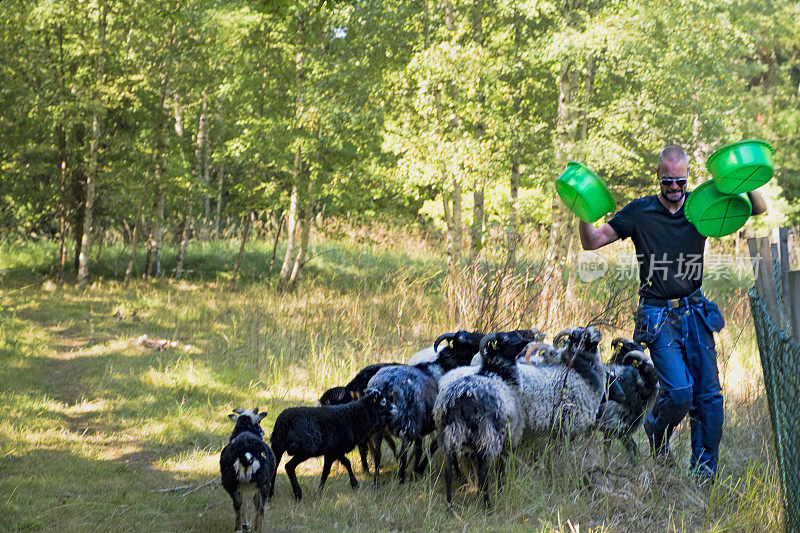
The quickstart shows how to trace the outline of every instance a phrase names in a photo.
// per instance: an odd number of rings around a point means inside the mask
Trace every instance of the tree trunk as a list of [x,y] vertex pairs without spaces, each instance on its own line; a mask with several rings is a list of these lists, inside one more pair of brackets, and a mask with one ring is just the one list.
[[277,228],[275,235],[271,257],[269,264],[268,273],[268,277],[271,277],[273,273],[277,249],[277,247],[281,233],[284,221],[284,216],[281,214],[279,217],[278,223],[276,224]]
[[66,132],[64,126],[64,122],[66,118],[62,113],[62,121],[57,127],[57,140],[59,152],[60,166],[60,171],[59,194],[60,198],[59,221],[59,238],[58,261],[56,280],[56,284],[59,289],[63,286],[65,264],[66,262],[66,243],[68,228],[68,222],[69,212],[67,196],[67,163]]
[[[287,228],[288,234],[284,260],[281,269],[277,286],[278,293],[290,289],[289,284],[294,265],[296,261],[295,243],[297,226],[299,215],[299,191],[302,172],[302,153],[300,145],[295,148],[293,171],[293,181]],[[303,71],[305,58],[303,48],[305,23],[302,15],[298,20],[298,49],[295,56],[295,128],[297,132],[302,131],[303,107]]]
[[518,209],[518,194],[520,179],[520,150],[519,145],[515,143],[512,149],[511,160],[511,169],[509,185],[509,221],[507,233],[508,259],[508,264],[515,264],[515,255],[519,237]]
[[[300,239],[300,247],[297,255],[289,282],[289,287],[292,288],[297,282],[299,278],[301,270],[305,263],[307,254],[309,240],[310,228],[313,216],[314,185],[315,181],[315,177],[319,175],[319,147],[315,151],[315,168],[308,173],[307,189],[306,193],[304,214],[301,222]],[[319,137],[317,134],[317,145],[319,142]]]
[[298,183],[302,168],[301,150],[297,146],[295,154],[294,168],[293,172],[294,178],[294,182],[290,199],[290,204],[287,223],[287,242],[284,259],[280,273],[277,287],[279,292],[289,289],[288,284],[295,258],[295,244],[299,214],[299,192]]
[[154,165],[153,204],[150,216],[148,247],[143,274],[144,278],[160,275],[160,255],[162,240],[162,227],[164,210],[165,194],[162,181],[164,164],[163,157],[163,123],[159,121],[155,126],[154,139]]
[[131,254],[127,266],[123,283],[127,284],[131,278],[135,263],[136,256],[138,249],[139,233],[141,232],[142,216],[142,207],[140,211],[135,223],[131,239]]
[[[591,101],[594,90],[594,81],[596,69],[596,62],[594,57],[590,56],[586,61],[583,89],[583,93],[582,104],[580,112],[580,139],[583,146],[585,146],[589,135],[589,117],[591,106]],[[572,268],[570,268],[565,294],[568,301],[574,301],[574,288],[576,283],[577,273],[578,257],[581,250],[580,242],[579,229],[574,217],[571,217],[571,226],[568,255],[571,259]]]
[[[484,203],[485,182],[482,170],[480,167],[475,174],[473,198],[473,219],[471,230],[470,260],[474,263],[483,247],[484,223],[485,212]],[[473,17],[472,24],[473,40],[478,47],[482,49],[483,45],[482,12],[482,0],[473,0]],[[474,134],[479,150],[485,133],[485,125],[482,118],[485,99],[482,77],[478,82],[477,105],[480,115],[476,125]]]
[[[210,173],[208,162],[211,145],[209,135],[209,122],[207,114],[207,88],[203,88],[203,95],[202,112],[201,116],[203,139],[202,159],[201,163],[203,179],[203,207],[202,239],[205,243],[209,240],[211,219],[210,212],[210,197],[209,193]],[[198,138],[198,145],[201,143]]]
[[[507,232],[507,245],[508,251],[507,264],[513,265],[515,261],[516,249],[519,243],[518,197],[520,178],[521,145],[518,140],[514,140],[511,145],[510,163],[511,169],[509,185],[509,222]],[[514,46],[514,65],[519,64],[522,35],[521,15],[518,9],[514,9],[513,18]],[[521,94],[515,94],[512,103],[514,116],[520,116]],[[524,75],[519,67],[518,71],[519,77]]]
[[[451,240],[450,244],[450,248],[452,252],[451,262],[451,266],[455,266],[461,258],[462,224],[462,185],[458,176],[454,173],[452,177],[452,205],[451,216],[452,226],[448,236]],[[448,85],[451,98],[453,104],[452,117],[449,123],[449,133],[453,146],[459,129],[460,129],[460,120],[456,112],[459,98],[459,87],[451,81]],[[455,25],[453,15],[453,7],[450,0],[444,0],[445,18],[445,26],[451,36],[455,34]]]
[[224,176],[224,164],[221,160],[219,166],[220,164],[218,176],[217,191],[215,211],[213,234],[215,240],[219,238],[220,225],[221,211],[222,195]]
[[[205,173],[204,178],[206,187],[202,190],[207,191],[207,183],[208,176],[204,169],[204,156],[206,148],[207,120],[207,91],[204,89],[200,116],[199,116],[194,155],[194,163],[192,167],[192,177],[187,208],[187,215],[184,221],[181,237],[180,247],[174,274],[175,279],[180,279],[184,272],[184,263],[186,251],[191,233],[193,221],[194,193],[195,185],[198,181],[201,174]],[[176,131],[179,135],[179,144],[183,135],[183,130],[182,126],[178,132],[176,120]],[[179,109],[176,101],[175,111],[176,119],[179,117]]]
[[194,199],[193,188],[189,193],[188,205],[187,210],[187,215],[184,222],[181,234],[181,238],[180,247],[174,274],[175,279],[181,279],[184,272],[183,267],[193,219],[193,209]]
[[84,290],[88,281],[88,269],[95,190],[95,185],[98,174],[98,155],[101,132],[102,97],[100,92],[104,76],[104,67],[106,16],[106,7],[99,1],[98,26],[99,50],[96,81],[95,109],[92,124],[92,139],[90,145],[90,151],[89,166],[87,176],[83,233],[81,241],[81,251],[79,256],[78,287]]
[[[242,232],[239,250],[232,274],[230,286],[232,289],[235,284],[240,266],[243,259],[244,252],[251,225],[252,211],[249,211],[244,218],[244,227]],[[248,205],[252,208],[253,200],[252,191],[248,198]]]
[[[573,217],[554,190],[551,200],[551,212],[552,216],[551,227],[545,259],[548,272],[547,280],[543,289],[546,328],[559,310],[555,307],[564,289],[564,269],[572,231]],[[564,167],[570,155],[574,153],[576,125],[572,110],[575,101],[576,79],[577,74],[573,61],[563,57],[558,76],[558,100],[556,124],[554,130],[554,162],[557,169]],[[575,16],[572,10],[572,2],[568,0],[562,5],[562,15],[567,26],[572,27],[575,22]]]
[[[57,263],[56,285],[60,290],[63,286],[66,257],[66,247],[69,213],[69,204],[67,196],[68,163],[66,129],[66,112],[62,110],[60,121],[56,128],[56,134],[60,165],[59,197],[60,201],[59,212],[59,245]],[[63,46],[64,37],[62,24],[58,22],[57,29],[57,35],[59,47],[59,59],[58,80],[62,96],[66,97],[66,90],[64,69]]]

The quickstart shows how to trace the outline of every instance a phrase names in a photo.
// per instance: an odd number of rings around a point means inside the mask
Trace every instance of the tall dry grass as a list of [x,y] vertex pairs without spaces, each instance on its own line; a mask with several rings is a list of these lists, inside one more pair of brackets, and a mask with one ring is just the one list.
[[[598,321],[607,338],[630,333],[635,281],[576,283],[570,296],[555,302],[541,302],[537,289],[542,281],[535,248],[518,252],[514,264],[505,265],[502,252],[476,267],[450,272],[426,236],[344,228],[336,239],[316,240],[305,278],[296,292],[278,296],[256,267],[264,262],[264,247],[256,242],[248,250],[251,272],[230,292],[221,266],[218,274],[180,282],[161,280],[123,285],[116,281],[99,281],[85,294],[70,288],[56,292],[41,276],[46,255],[14,249],[14,262],[32,270],[28,274],[0,265],[11,273],[0,281],[0,530],[96,531],[98,524],[113,531],[178,530],[223,531],[233,526],[229,498],[217,483],[218,455],[230,430],[227,414],[232,407],[259,405],[270,413],[263,425],[269,434],[276,415],[286,406],[310,404],[328,387],[346,382],[361,367],[379,361],[403,361],[442,332],[460,328],[538,326],[550,335],[565,326]],[[352,493],[341,469],[334,472],[322,496],[315,493],[322,465],[318,459],[305,462],[297,470],[307,498],[296,505],[281,466],[266,523],[276,530],[334,530],[649,531],[653,530],[774,531],[780,524],[780,493],[760,366],[747,306],[742,304],[746,281],[706,280],[707,291],[721,303],[729,325],[718,338],[719,363],[725,400],[726,424],[721,447],[721,475],[717,484],[699,486],[686,475],[689,444],[687,423],[678,428],[673,445],[680,462],[675,468],[655,464],[647,457],[643,435],[637,435],[641,458],[637,466],[627,465],[621,445],[605,457],[597,435],[571,442],[522,442],[513,453],[503,494],[494,494],[494,512],[485,515],[474,487],[462,483],[456,494],[456,517],[447,515],[438,456],[429,473],[402,487],[397,484],[389,451],[380,488],[374,488],[361,473],[362,489]],[[141,335],[178,341],[174,348],[152,352],[136,342]],[[536,323],[543,306],[558,305],[553,324]]]

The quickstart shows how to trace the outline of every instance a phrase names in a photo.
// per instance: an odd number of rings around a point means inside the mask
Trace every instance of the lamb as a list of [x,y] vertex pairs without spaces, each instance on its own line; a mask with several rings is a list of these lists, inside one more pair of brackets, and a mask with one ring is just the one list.
[[517,444],[522,434],[523,420],[517,396],[519,391],[519,373],[515,359],[527,342],[516,334],[488,334],[480,343],[479,350],[482,357],[482,364],[476,374],[461,376],[443,385],[436,398],[434,409],[434,417],[439,433],[439,442],[445,458],[445,477],[448,508],[452,513],[452,485],[453,471],[461,457],[472,462],[477,473],[479,490],[483,491],[484,507],[487,511],[490,506],[487,477],[490,466],[496,461],[500,461],[500,476],[497,483],[501,485],[506,455],[510,447]]
[[611,370],[617,374],[617,380],[624,392],[624,397],[621,401],[609,399],[601,403],[597,416],[597,427],[604,435],[604,443],[607,451],[610,447],[612,438],[619,438],[628,453],[631,463],[635,464],[637,449],[632,436],[641,425],[647,412],[652,408],[658,393],[658,378],[653,364],[643,352],[640,345],[628,339],[616,338],[612,342],[613,355],[609,363]]
[[561,353],[565,364],[544,366],[518,365],[520,376],[520,400],[526,423],[526,433],[533,435],[546,434],[554,430],[570,437],[587,432],[594,427],[598,409],[608,382],[605,370],[599,359],[598,346],[602,338],[600,331],[593,327],[581,328],[572,328],[566,336],[566,349]]
[[334,461],[338,460],[346,468],[352,489],[356,489],[358,484],[349,461],[345,455],[363,441],[377,428],[383,426],[392,406],[380,391],[368,389],[360,399],[346,404],[314,407],[295,407],[286,409],[278,415],[272,432],[271,441],[276,463],[279,463],[284,452],[293,457],[286,464],[286,472],[292,486],[295,499],[299,502],[302,498],[302,492],[295,473],[296,466],[312,457],[324,456],[324,461],[319,490],[322,491]]
[[262,439],[264,433],[259,424],[267,414],[255,408],[251,411],[238,408],[229,416],[235,423],[233,431],[220,456],[221,483],[232,499],[235,513],[235,531],[245,531],[249,530],[245,510],[245,497],[249,492],[253,492],[253,502],[256,510],[255,531],[260,531],[262,527],[265,503],[272,495],[277,463],[273,452]]
[[389,366],[397,366],[401,363],[376,363],[368,366],[360,370],[353,379],[344,386],[334,387],[325,391],[318,401],[316,405],[339,405],[361,397],[368,386],[369,380],[382,368]]
[[[400,363],[376,363],[368,366],[359,371],[353,379],[344,386],[339,386],[331,388],[325,391],[317,402],[316,406],[325,405],[339,405],[350,402],[362,396],[368,385],[369,380],[382,368],[389,366],[396,366]],[[363,473],[369,473],[369,469],[367,461],[368,453],[368,448],[372,441],[369,437],[362,442],[358,444],[359,455]],[[394,441],[390,437],[386,439],[393,454],[397,457],[397,452]]]

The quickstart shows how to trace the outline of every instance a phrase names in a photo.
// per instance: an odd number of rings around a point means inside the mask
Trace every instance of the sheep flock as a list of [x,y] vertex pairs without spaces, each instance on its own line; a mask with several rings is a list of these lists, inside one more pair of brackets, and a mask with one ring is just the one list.
[[638,453],[632,437],[655,400],[658,390],[656,371],[643,346],[626,338],[613,338],[609,362],[603,363],[600,356],[601,332],[593,326],[569,328],[554,335],[551,343],[544,342],[546,336],[536,328],[489,333],[461,330],[440,335],[431,346],[414,353],[406,363],[376,363],[361,369],[349,383],[324,391],[314,407],[291,407],[278,414],[267,445],[259,424],[264,414],[237,408],[231,418],[239,424],[220,458],[222,482],[233,498],[237,531],[249,528],[240,513],[244,492],[252,492],[257,513],[256,531],[260,529],[264,500],[287,489],[275,476],[283,455],[287,453],[286,472],[296,501],[303,497],[294,470],[299,463],[313,457],[325,458],[319,488],[321,492],[334,460],[346,467],[353,490],[359,485],[346,454],[358,448],[364,475],[370,475],[369,458],[372,462],[374,487],[379,485],[383,442],[387,443],[398,464],[397,483],[406,483],[409,465],[417,477],[424,474],[431,458],[443,465],[446,503],[452,513],[453,476],[474,481],[487,511],[490,507],[488,484],[493,471],[501,488],[508,456],[518,446],[535,445],[537,451],[552,448],[538,446],[543,437],[557,444],[597,431],[602,433],[606,450],[618,439],[633,463]]

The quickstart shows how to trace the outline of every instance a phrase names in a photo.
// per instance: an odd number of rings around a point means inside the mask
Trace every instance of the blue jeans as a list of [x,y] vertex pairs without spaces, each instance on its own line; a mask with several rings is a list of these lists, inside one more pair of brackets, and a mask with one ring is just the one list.
[[699,303],[690,304],[684,299],[679,308],[674,308],[641,305],[637,312],[634,340],[644,342],[648,345],[655,368],[659,377],[660,389],[655,405],[645,420],[645,425],[653,431],[654,443],[659,451],[664,451],[675,428],[688,412],[690,419],[692,453],[689,467],[711,474],[716,472],[718,460],[718,451],[723,425],[723,400],[719,379],[713,333],[721,330],[724,326],[724,320],[718,306],[703,296]]

